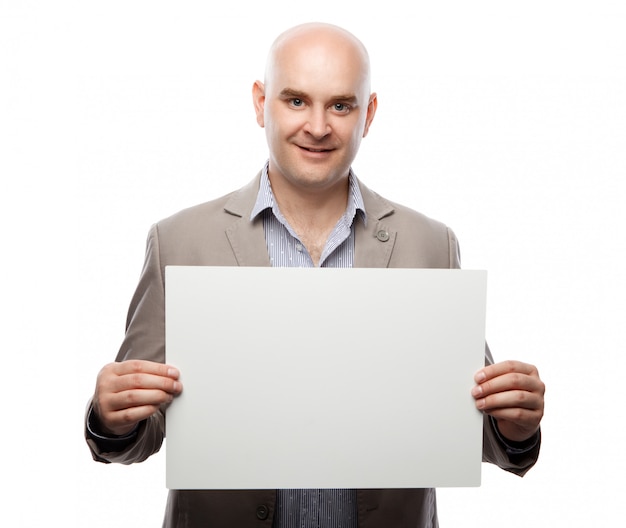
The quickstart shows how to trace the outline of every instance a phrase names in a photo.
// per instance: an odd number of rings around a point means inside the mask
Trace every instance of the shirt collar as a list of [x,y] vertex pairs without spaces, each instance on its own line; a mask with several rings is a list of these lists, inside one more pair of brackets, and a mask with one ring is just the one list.
[[[250,220],[251,222],[260,214],[267,209],[275,210],[274,208],[278,209],[271,187],[268,174],[268,169],[269,163],[266,163],[261,174],[260,185],[256,201],[251,213]],[[349,195],[351,198],[348,202],[345,214],[352,222],[358,212],[366,226],[367,218],[364,202],[356,177],[350,168],[349,175]]]

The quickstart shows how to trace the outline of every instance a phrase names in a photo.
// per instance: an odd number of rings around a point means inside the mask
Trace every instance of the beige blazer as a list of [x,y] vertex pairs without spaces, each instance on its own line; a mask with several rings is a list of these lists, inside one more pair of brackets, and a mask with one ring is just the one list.
[[[148,237],[145,264],[128,312],[126,335],[117,357],[118,361],[136,358],[165,362],[164,270],[167,265],[270,266],[261,218],[250,223],[250,215],[258,193],[260,174],[246,187],[216,200],[184,210],[152,226]],[[355,220],[355,267],[459,268],[460,264],[458,243],[452,231],[444,225],[405,207],[385,200],[359,182],[367,215],[367,226],[361,220]],[[172,490],[169,494],[163,527],[189,528],[202,526],[230,528],[272,527],[276,496],[275,490],[235,491]],[[437,526],[435,491],[431,489],[401,489],[397,490],[361,490],[357,491],[359,528],[417,528]],[[104,452],[90,435],[86,434],[88,444],[96,461],[128,464],[142,461],[160,449],[165,433],[164,412],[159,412],[141,425],[136,442],[119,452]],[[491,421],[485,417],[483,459],[522,476],[536,462],[539,449],[538,443],[530,452],[507,449],[498,439]],[[485,361],[493,362],[487,348]],[[374,308],[383,312],[384,306]]]

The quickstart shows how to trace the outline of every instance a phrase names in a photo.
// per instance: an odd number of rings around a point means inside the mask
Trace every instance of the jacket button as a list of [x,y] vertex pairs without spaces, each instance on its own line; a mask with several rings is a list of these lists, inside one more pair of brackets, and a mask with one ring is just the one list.
[[269,514],[269,508],[265,505],[259,505],[256,510],[256,515],[259,520],[265,520],[268,518]]
[[388,231],[382,229],[377,232],[376,236],[379,241],[384,242],[388,241],[390,237]]

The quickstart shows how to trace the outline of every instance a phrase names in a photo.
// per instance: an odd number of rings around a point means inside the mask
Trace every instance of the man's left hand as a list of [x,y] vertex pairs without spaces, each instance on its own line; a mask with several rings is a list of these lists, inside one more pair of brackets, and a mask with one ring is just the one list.
[[536,367],[522,362],[510,360],[484,367],[477,372],[474,378],[477,384],[472,390],[472,394],[476,401],[476,408],[492,416],[496,419],[499,431],[507,439],[512,441],[521,442],[530,438],[538,431],[540,422],[543,416],[545,385],[541,380]]

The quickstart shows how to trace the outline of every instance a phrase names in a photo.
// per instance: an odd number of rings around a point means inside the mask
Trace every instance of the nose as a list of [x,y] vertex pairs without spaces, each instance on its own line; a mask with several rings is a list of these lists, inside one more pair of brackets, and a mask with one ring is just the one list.
[[322,139],[330,133],[330,125],[328,121],[328,116],[325,108],[312,108],[309,113],[307,121],[304,128],[305,131],[318,140]]

